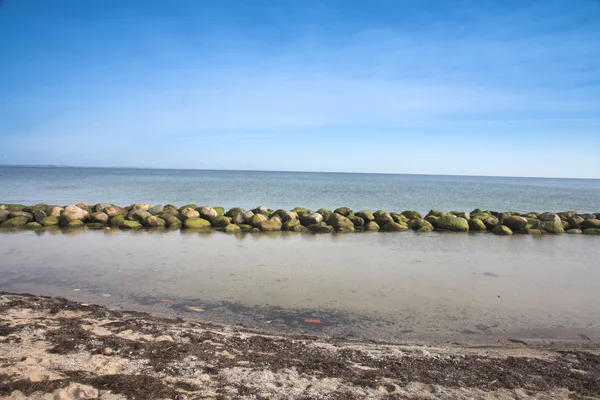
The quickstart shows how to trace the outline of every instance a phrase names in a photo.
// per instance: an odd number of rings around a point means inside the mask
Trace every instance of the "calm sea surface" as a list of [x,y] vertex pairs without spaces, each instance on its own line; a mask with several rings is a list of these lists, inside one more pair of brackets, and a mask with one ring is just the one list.
[[315,209],[323,207],[332,209],[343,206],[360,209],[399,211],[410,209],[425,211],[433,209],[468,211],[478,208],[506,211],[555,211],[576,210],[582,212],[600,212],[600,180],[447,176],[415,175],[231,171],[169,170],[70,168],[22,167],[0,167],[0,202],[32,204],[39,203],[58,204],[111,202],[120,205],[127,205],[135,202],[184,205],[190,203],[215,206],[253,208],[261,204],[273,209],[300,206]]

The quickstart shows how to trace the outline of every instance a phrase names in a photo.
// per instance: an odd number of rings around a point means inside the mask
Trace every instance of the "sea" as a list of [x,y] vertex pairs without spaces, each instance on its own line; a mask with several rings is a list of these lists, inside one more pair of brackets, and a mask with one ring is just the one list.
[[[587,235],[497,236],[487,233],[398,233],[306,234],[286,233],[230,235],[221,232],[85,230],[0,231],[0,291],[65,297],[77,301],[104,305],[113,309],[130,309],[270,331],[392,341],[414,341],[493,342],[505,340],[555,340],[579,342],[600,341],[600,237]],[[189,204],[252,208],[262,204],[272,209],[349,207],[356,209],[400,211],[409,209],[426,212],[430,209],[468,211],[477,208],[505,211],[559,211],[600,212],[600,180],[372,174],[32,167],[0,167],[0,203],[34,204],[112,203]]]

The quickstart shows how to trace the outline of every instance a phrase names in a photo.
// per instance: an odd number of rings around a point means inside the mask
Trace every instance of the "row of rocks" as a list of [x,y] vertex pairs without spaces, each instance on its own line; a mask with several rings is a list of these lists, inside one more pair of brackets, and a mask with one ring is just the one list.
[[171,229],[218,229],[229,233],[283,231],[323,233],[369,231],[396,232],[410,230],[421,232],[441,231],[462,232],[491,232],[498,235],[510,235],[517,233],[536,235],[562,233],[600,235],[600,214],[580,214],[576,211],[535,213],[500,212],[478,209],[468,212],[431,210],[424,216],[417,211],[390,212],[361,210],[356,212],[344,206],[335,210],[321,209],[314,211],[298,207],[291,210],[270,210],[263,206],[250,210],[235,207],[227,211],[222,207],[200,206],[190,204],[180,207],[170,205],[133,204],[124,208],[107,202],[93,205],[80,203],[75,205],[64,206],[40,204],[29,206],[16,204],[0,205],[0,228],[41,229],[45,227],[59,227],[71,229],[84,227],[102,229],[109,227],[124,229],[158,228]]

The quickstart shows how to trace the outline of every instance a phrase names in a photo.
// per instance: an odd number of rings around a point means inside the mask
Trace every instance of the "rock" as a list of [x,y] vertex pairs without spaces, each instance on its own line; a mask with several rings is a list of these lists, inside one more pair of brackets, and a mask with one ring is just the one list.
[[138,222],[142,225],[146,219],[152,215],[147,211],[140,209],[132,209],[128,214],[126,218],[126,219]]
[[475,218],[470,218],[468,221],[470,231],[482,232],[487,230],[487,228],[485,224],[481,219]]
[[185,228],[192,229],[206,229],[211,227],[211,225],[210,221],[197,217],[192,217],[186,219],[183,224]]
[[10,212],[15,211],[24,211],[22,210],[26,207],[24,205],[16,204],[8,204],[5,209]]
[[454,216],[455,215],[450,215],[452,214],[440,217],[436,222],[436,228],[437,228],[449,231],[458,232],[469,232],[469,225],[467,220],[463,218]]
[[492,229],[492,233],[496,235],[511,235],[513,234],[512,230],[508,227],[503,225],[497,225]]
[[185,209],[189,208],[194,210],[199,207],[197,205],[192,203],[192,204],[185,205],[179,208],[179,210],[178,210],[180,213]]
[[258,227],[261,231],[265,232],[276,231],[280,231],[282,228],[282,224],[281,220],[277,217],[276,216],[272,218],[258,223]]
[[259,214],[267,216],[269,213],[266,207],[261,205],[261,206],[258,207],[252,210],[254,213],[255,214]]
[[237,226],[239,226],[242,232],[252,232],[254,228],[250,225],[246,224],[241,224]]
[[367,222],[363,229],[366,231],[373,232],[381,230],[380,229],[380,227],[374,220]]
[[563,220],[567,220],[576,216],[579,213],[576,211],[562,211],[564,212],[559,212],[557,213]]
[[468,221],[471,217],[470,213],[466,212],[455,211],[451,211],[450,214],[458,217],[463,218]]
[[355,215],[348,218],[353,223],[355,228],[357,227],[361,227],[365,225],[365,223],[364,219]]
[[401,214],[393,212],[389,213],[392,217],[394,222],[400,223],[401,224],[405,224],[409,221],[408,218]]
[[426,227],[431,228],[432,231],[434,229],[433,225],[429,222],[423,219],[416,218],[411,220],[410,220],[407,225],[409,228],[416,231],[423,227]]
[[162,228],[166,226],[166,221],[163,219],[153,215],[151,215],[145,219],[143,223],[144,226],[149,227],[153,227]]
[[307,212],[302,212],[298,213],[298,217],[302,225],[308,227],[311,225],[317,224],[323,221],[323,216],[320,214],[315,212],[309,211],[305,211]]
[[332,213],[327,220],[327,224],[333,227],[337,231],[343,232],[347,232],[354,231],[354,223],[348,218],[336,212]]
[[89,217],[89,212],[77,206],[73,205],[68,205],[64,210],[61,215],[61,223],[66,225],[70,222],[77,220],[82,221]]
[[235,208],[232,208],[225,213],[225,217],[226,216],[233,218],[239,213],[244,213],[245,211],[244,209],[237,207],[233,207]]
[[94,205],[93,210],[95,212],[104,212],[105,209],[113,206],[111,205],[113,204],[105,203],[99,203]]
[[200,216],[199,212],[194,209],[194,208],[189,207],[185,207],[180,210],[180,215],[182,220],[189,219],[199,218]]
[[374,214],[367,210],[362,210],[354,214],[356,215],[356,216],[361,218],[367,223],[370,221],[374,221],[375,219]]
[[305,208],[301,207],[296,207],[291,210],[291,211],[295,212],[299,214],[302,212],[305,212],[310,211]]
[[409,220],[412,220],[417,219],[421,220],[423,219],[422,215],[418,211],[412,210],[407,210],[400,213],[404,216]]
[[241,228],[238,225],[234,224],[229,224],[222,230],[225,232],[231,234],[237,233],[241,232]]
[[[106,228],[106,224],[93,222],[91,223],[86,224],[86,226],[88,229],[97,230],[103,230]],[[110,229],[109,227],[108,229]]]
[[431,215],[428,215],[423,219],[428,222],[435,228],[437,227],[437,221],[438,221],[440,217],[435,216]]
[[314,233],[332,233],[336,230],[331,226],[328,225],[323,221],[308,226],[307,229]]
[[267,216],[266,216],[262,214],[255,214],[247,220],[246,219],[246,223],[250,225],[254,228],[259,228],[259,224],[268,220]]
[[52,226],[58,226],[60,221],[59,222],[59,217],[52,216],[48,216],[40,221],[40,224],[45,227]]
[[[128,229],[133,230],[142,228],[142,226],[139,222],[132,220],[124,220],[120,223],[119,228],[122,229]],[[139,211],[142,211],[140,208]]]
[[393,222],[389,222],[384,225],[380,227],[380,231],[383,232],[397,232],[404,231],[408,230],[408,226],[395,222],[391,221]]
[[[204,206],[197,209],[195,210],[199,212],[199,217],[207,220],[212,222],[212,221],[218,217],[219,217],[219,215],[215,209],[209,206]],[[222,216],[224,217],[222,218],[228,218],[226,217]],[[223,227],[227,225],[222,226]]]
[[583,231],[580,229],[569,229],[565,231],[565,233],[570,234],[581,234]]
[[351,214],[353,214],[353,212],[350,208],[346,207],[342,207],[335,209],[333,212],[339,214],[345,217],[347,217]]
[[216,206],[212,208],[217,212],[218,215],[223,215],[225,214],[225,210],[224,208],[219,206]]
[[120,207],[115,206],[112,206],[108,207],[103,210],[109,217],[110,218],[121,215],[123,216],[127,215],[127,211],[124,209]]
[[298,216],[299,215],[295,212],[281,209],[275,212],[275,216],[276,214],[281,220],[284,223],[291,220],[297,220]]
[[132,210],[136,210],[147,211],[153,206],[150,204],[133,204],[132,206]]
[[45,218],[48,216],[44,210],[38,209],[39,210],[35,210],[33,213],[34,220],[38,223],[39,223]]
[[425,233],[432,232],[434,229],[432,227],[426,226],[422,226],[416,231],[420,233]]
[[216,215],[218,216],[213,217],[213,219],[208,221],[211,221],[211,226],[214,227],[218,228],[222,228],[226,227],[231,224],[231,217],[221,216]]
[[543,235],[544,232],[543,231],[539,229],[534,229],[528,228],[524,231],[528,234],[531,235]]
[[507,226],[508,227],[513,231],[522,231],[526,228],[528,224],[528,220],[524,217],[518,216],[506,216],[503,220],[503,225]]
[[598,219],[595,214],[591,214],[585,213],[587,214],[580,214],[581,217],[585,219]]
[[11,211],[8,218],[9,219],[20,217],[24,217],[27,218],[28,222],[30,222],[34,220],[34,218],[33,214],[28,212],[22,211]]
[[95,212],[90,215],[90,221],[94,222],[103,223],[107,223],[109,219],[109,217],[106,213],[102,212]]
[[182,224],[180,220],[175,216],[168,216],[165,220],[165,225],[170,229],[178,229],[180,228]]
[[332,211],[328,209],[322,208],[318,210],[317,209],[317,213],[323,216],[323,221],[326,221],[333,212],[334,211]]
[[560,220],[560,218],[557,214],[553,213],[546,212],[540,215],[539,215],[538,219],[541,221],[556,221]]
[[160,205],[155,205],[151,207],[147,210],[151,215],[155,216],[164,211],[164,206],[159,204]]
[[63,225],[64,228],[71,229],[75,229],[82,228],[86,225],[82,222],[84,221],[78,220],[77,219],[69,222],[65,225]]
[[427,216],[431,216],[442,217],[446,215],[446,213],[442,211],[438,210],[430,210],[427,215]]
[[587,235],[600,235],[600,228],[590,228],[583,230],[583,233]]
[[583,230],[590,229],[600,229],[600,219],[586,219],[581,223],[581,227]]
[[582,223],[586,220],[580,216],[579,216],[568,217],[567,222],[569,223],[569,227],[572,229],[581,229],[582,225]]
[[390,213],[385,212],[380,214],[375,218],[375,221],[379,226],[383,228],[383,226],[389,223],[394,222],[395,222],[394,219]]
[[500,224],[500,219],[494,216],[491,216],[483,219],[482,220],[488,230],[493,230],[494,227]]
[[34,230],[42,228],[42,225],[36,222],[28,222],[27,224],[23,225],[23,228],[27,229]]
[[296,219],[292,219],[292,220],[285,221],[282,226],[282,230],[284,231],[299,232],[304,232],[308,231],[308,229],[300,224],[300,221]]
[[376,210],[373,214],[373,215],[375,219],[373,220],[376,220],[380,215],[384,213],[384,211],[382,210]]
[[111,218],[110,217],[109,224],[112,226],[120,226],[120,225],[124,220],[125,222],[125,216],[123,215],[117,215]]
[[90,214],[94,211],[92,206],[86,203],[82,203],[84,202],[74,205],[77,207],[88,212],[88,214]]
[[9,217],[10,212],[4,209],[2,210],[0,210],[0,223],[5,222]]
[[558,215],[554,214],[555,216],[554,220],[548,220],[542,221],[542,223],[541,228],[545,231],[549,233],[563,233],[564,231],[564,227],[562,221]]

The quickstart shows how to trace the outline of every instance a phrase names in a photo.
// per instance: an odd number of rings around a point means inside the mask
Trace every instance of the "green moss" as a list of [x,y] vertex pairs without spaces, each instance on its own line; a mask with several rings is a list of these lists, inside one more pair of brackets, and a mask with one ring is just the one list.
[[508,216],[504,217],[503,221],[503,225],[507,226],[508,227],[513,231],[522,231],[527,227],[528,223],[528,222],[527,218],[513,215],[514,216]]
[[192,203],[192,204],[185,205],[179,208],[178,211],[180,212],[186,208],[190,208],[195,210],[198,206],[197,205]]
[[427,226],[423,226],[418,229],[417,228],[417,232],[421,233],[425,233],[432,232],[434,229],[431,227]]
[[252,232],[254,228],[251,225],[247,224],[240,224],[237,226],[239,226],[242,232]]
[[375,220],[380,227],[382,227],[387,224],[392,222],[396,222],[390,213],[385,212],[378,215]]
[[348,218],[336,212],[332,213],[327,220],[327,224],[333,227],[337,231],[347,232],[348,231],[354,231],[354,223]]
[[259,214],[255,214],[245,222],[255,228],[259,228],[259,224],[268,220],[268,219],[265,215]]
[[442,217],[446,215],[446,213],[440,210],[437,210],[433,209],[428,212],[427,216],[431,216]]
[[266,232],[279,231],[282,229],[282,225],[281,220],[277,217],[273,217],[273,218],[263,221],[258,224],[258,227],[261,231]]
[[407,226],[411,229],[416,231],[423,227],[426,227],[431,228],[432,231],[434,229],[433,225],[429,222],[423,219],[413,219],[408,222]]
[[355,212],[355,216],[362,218],[365,222],[366,223],[368,223],[370,221],[374,221],[375,219],[375,217],[372,212],[371,212],[367,210],[362,210],[356,213]]
[[583,233],[587,235],[600,235],[600,228],[590,228],[583,230]]
[[222,228],[226,227],[231,224],[231,218],[221,215],[219,215],[212,220],[211,225],[211,226],[215,227]]
[[211,222],[202,218],[194,217],[196,218],[189,218],[185,220],[183,224],[185,228],[192,229],[207,229],[211,227]]
[[34,230],[42,228],[42,225],[36,222],[29,222],[22,227],[26,229]]
[[217,211],[218,215],[224,215],[225,213],[225,209],[222,207],[216,206],[212,208],[216,211]]
[[125,221],[125,216],[121,215],[117,215],[117,216],[112,217],[109,222],[110,225],[113,226],[120,226],[123,221]]
[[68,222],[65,226],[64,224],[64,228],[71,229],[83,228],[86,225],[80,220],[75,220]]
[[8,219],[0,225],[0,227],[5,228],[11,228],[25,225],[29,222],[28,218],[23,216],[22,216],[17,217]]
[[469,224],[467,220],[463,218],[452,215],[446,215],[439,218],[436,222],[435,228],[456,232],[469,232]]
[[501,225],[496,225],[492,231],[493,234],[498,235],[502,235],[504,236],[513,234],[513,231],[509,228],[507,226]]
[[469,230],[471,231],[480,232],[488,230],[483,222],[483,221],[477,218],[472,218],[468,220],[469,228]]
[[389,222],[382,226],[381,225],[380,231],[383,232],[397,232],[404,231],[408,230],[408,226],[399,223],[393,222]]
[[129,229],[133,230],[142,228],[142,226],[139,222],[130,220],[124,220],[119,226],[120,229]]
[[353,212],[350,208],[346,207],[342,207],[335,209],[333,212],[339,214],[345,217],[348,217],[349,215],[353,213]]
[[303,212],[305,212],[310,211],[305,208],[301,207],[296,207],[291,210],[292,211],[298,213]]
[[241,232],[241,228],[238,225],[234,224],[230,224],[223,228],[224,232],[231,234],[233,233],[237,233]]
[[59,224],[59,218],[57,217],[44,217],[40,222],[41,225],[46,227],[49,226],[58,226]]
[[374,219],[375,220],[382,214],[386,212],[382,210],[378,210],[373,213]]
[[420,212],[413,210],[407,210],[400,213],[404,216],[409,220],[418,219],[422,219],[422,216]]

